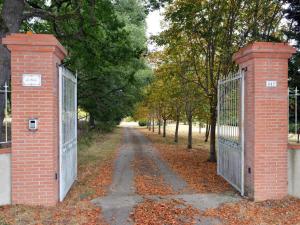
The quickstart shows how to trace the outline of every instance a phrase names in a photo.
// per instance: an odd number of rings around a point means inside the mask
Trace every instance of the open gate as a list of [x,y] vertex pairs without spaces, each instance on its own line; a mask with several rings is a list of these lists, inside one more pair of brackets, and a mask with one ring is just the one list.
[[218,174],[223,177],[243,195],[244,195],[244,119],[244,72],[242,71],[230,76],[223,80],[220,80],[218,84]]
[[59,165],[60,169],[59,177],[60,191],[60,201],[62,201],[65,197],[77,177],[77,78],[67,69],[60,65],[59,70],[59,113],[60,145]]

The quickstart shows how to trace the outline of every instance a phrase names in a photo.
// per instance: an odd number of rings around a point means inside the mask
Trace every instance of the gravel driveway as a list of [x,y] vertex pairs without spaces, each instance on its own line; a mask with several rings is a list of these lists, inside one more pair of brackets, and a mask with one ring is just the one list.
[[[204,210],[208,208],[215,208],[223,203],[239,201],[241,199],[235,195],[227,194],[213,194],[209,193],[205,194],[201,194],[197,193],[188,187],[187,183],[181,178],[175,174],[161,158],[158,153],[154,148],[149,140],[144,137],[137,129],[129,128],[125,128],[123,142],[119,154],[115,162],[114,171],[113,182],[109,188],[108,196],[94,199],[92,202],[96,205],[102,208],[102,215],[109,225],[122,225],[131,224],[135,223],[131,220],[130,215],[136,205],[146,199],[152,199],[156,201],[161,201],[167,199],[180,199],[200,210]],[[162,196],[157,195],[145,196],[137,194],[135,189],[134,178],[136,175],[136,169],[138,169],[139,174],[150,176],[161,176],[166,184],[171,187],[175,194]],[[132,168],[135,158],[143,159],[145,161],[150,161],[155,164],[156,170],[146,164],[137,168]],[[220,220],[213,218],[200,218],[197,219],[197,224],[221,224]]]

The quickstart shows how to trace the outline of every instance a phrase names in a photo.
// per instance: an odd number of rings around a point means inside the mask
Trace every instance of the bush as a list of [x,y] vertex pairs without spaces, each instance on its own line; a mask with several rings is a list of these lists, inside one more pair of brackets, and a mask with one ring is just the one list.
[[[289,123],[289,133],[295,133],[295,127],[296,127],[295,123]],[[297,130],[300,131],[300,124],[297,125]]]
[[148,121],[144,120],[142,120],[138,122],[139,126],[142,126],[140,127],[146,126]]

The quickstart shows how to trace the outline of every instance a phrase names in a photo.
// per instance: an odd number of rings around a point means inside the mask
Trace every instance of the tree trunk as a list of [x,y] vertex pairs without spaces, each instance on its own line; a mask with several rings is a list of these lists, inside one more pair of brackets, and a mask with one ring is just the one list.
[[201,134],[201,130],[202,126],[201,122],[199,120],[199,134]]
[[95,127],[95,119],[93,115],[91,114],[90,113],[89,122],[89,127],[90,129],[94,129]]
[[159,125],[158,133],[160,136],[161,132],[161,119],[158,119],[158,127]]
[[[6,36],[11,33],[18,33],[20,29],[23,18],[23,13],[25,4],[24,1],[16,0],[5,0],[3,3],[0,21],[0,40]],[[9,86],[11,74],[11,64],[10,53],[4,45],[0,44],[0,87],[2,90],[6,82]],[[0,98],[0,131],[2,131],[4,117],[5,103],[5,95],[1,93]],[[0,132],[0,139],[2,142],[2,132]]]
[[146,125],[147,130],[149,127],[149,120],[147,120]]
[[153,117],[152,122],[152,132],[156,131],[155,130],[155,119]]
[[205,138],[205,142],[208,142],[210,131],[211,127],[208,121],[207,122],[206,127]]
[[188,132],[188,149],[192,149],[192,114],[190,111],[187,120],[188,118],[188,127],[189,125]]
[[151,117],[148,122],[148,130],[151,131]]
[[167,121],[165,118],[163,121],[163,137],[166,137],[166,125]]
[[175,136],[175,141],[174,139],[175,143],[178,143],[178,136],[179,126],[179,122],[180,118],[179,113],[177,113],[176,117],[176,121]]
[[216,162],[216,130],[217,116],[216,107],[213,107],[211,111],[211,127],[210,144],[210,156],[209,161],[212,162]]

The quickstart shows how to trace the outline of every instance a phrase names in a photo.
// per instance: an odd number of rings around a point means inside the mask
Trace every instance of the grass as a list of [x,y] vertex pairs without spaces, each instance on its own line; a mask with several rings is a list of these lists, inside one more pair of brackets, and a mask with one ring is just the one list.
[[[157,125],[155,128],[155,132],[149,131],[144,127],[140,127],[136,129],[138,129],[144,133],[150,135],[150,132],[153,139],[154,138],[156,143],[166,144],[177,145],[181,147],[183,147],[187,146],[188,129],[188,125],[180,124],[179,129],[179,138],[178,143],[175,143],[174,141],[175,125],[173,124],[169,124],[167,125],[166,134],[167,134],[165,138],[162,137],[162,134],[158,136],[158,129]],[[193,126],[193,149],[209,150],[209,142],[205,142],[204,131],[204,129],[201,130],[201,133],[199,133],[199,129],[197,126]],[[161,133],[163,131],[162,127],[161,129]]]
[[121,137],[122,131],[120,128],[116,128],[112,133],[104,134],[94,131],[82,137],[81,138],[78,143],[78,167],[90,165],[88,166],[92,166],[99,165],[100,162],[109,159],[112,155],[112,154],[121,142]]
[[[120,145],[121,141],[122,131],[120,128],[116,128],[113,132],[105,134],[94,131],[88,134],[81,137],[78,144],[78,174],[79,182],[76,183],[77,188],[80,193],[80,199],[91,198],[95,197],[96,193],[103,196],[104,192],[103,187],[93,184],[99,173],[101,167],[107,167],[111,166],[111,162],[114,158],[117,147]],[[112,171],[105,171],[105,175],[109,176],[108,172]],[[91,179],[93,176],[94,180]]]
[[101,218],[99,218],[100,213],[100,209],[94,206],[90,202],[90,200],[96,197],[105,195],[108,185],[110,185],[112,178],[112,169],[115,156],[122,139],[122,129],[116,128],[113,132],[104,134],[96,131],[81,135],[78,145],[78,179],[75,183],[65,199],[62,203],[58,203],[56,207],[27,206],[19,205],[0,207],[0,225],[9,225],[13,224],[20,225],[34,225],[39,224],[48,225],[81,225],[85,224],[92,225],[104,224]]

